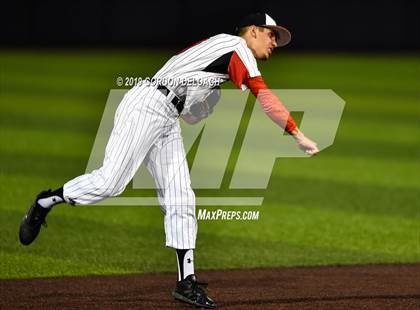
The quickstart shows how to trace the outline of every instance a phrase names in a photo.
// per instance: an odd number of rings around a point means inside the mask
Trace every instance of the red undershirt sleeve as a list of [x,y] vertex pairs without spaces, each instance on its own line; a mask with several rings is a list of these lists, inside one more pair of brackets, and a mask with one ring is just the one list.
[[232,55],[228,68],[229,79],[239,88],[244,90],[247,86],[256,98],[257,98],[264,111],[268,116],[272,120],[281,127],[285,129],[290,134],[297,126],[294,120],[286,108],[278,98],[271,92],[261,76],[250,77],[249,72],[235,51]]

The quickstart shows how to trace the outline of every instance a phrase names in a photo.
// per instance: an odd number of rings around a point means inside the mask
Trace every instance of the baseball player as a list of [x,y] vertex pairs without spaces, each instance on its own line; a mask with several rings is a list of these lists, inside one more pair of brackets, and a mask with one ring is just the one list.
[[291,38],[290,32],[277,24],[268,14],[256,13],[245,17],[237,26],[236,35],[220,34],[204,40],[172,57],[155,75],[153,79],[156,83],[137,85],[127,92],[117,108],[112,132],[108,141],[102,166],[98,169],[70,180],[62,188],[40,192],[21,222],[19,236],[22,244],[29,245],[35,240],[47,215],[55,205],[62,203],[77,205],[93,204],[107,198],[120,195],[143,162],[155,180],[159,202],[164,213],[164,224],[167,247],[175,248],[178,266],[178,279],[173,295],[176,299],[197,306],[207,308],[216,308],[215,302],[209,297],[194,273],[193,254],[196,240],[197,226],[195,207],[195,196],[190,183],[190,178],[179,123],[179,117],[190,123],[194,123],[211,114],[220,94],[219,85],[229,80],[240,89],[244,90],[248,88],[258,100],[268,117],[296,139],[298,147],[308,154],[312,155],[318,152],[317,145],[300,131],[284,106],[269,89],[263,79],[257,65],[257,60],[268,60],[276,47],[288,44]]

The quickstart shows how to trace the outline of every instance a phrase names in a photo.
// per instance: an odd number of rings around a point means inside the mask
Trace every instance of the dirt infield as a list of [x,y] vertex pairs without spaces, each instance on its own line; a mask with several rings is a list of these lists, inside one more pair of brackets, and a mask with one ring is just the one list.
[[[410,265],[383,265],[336,267],[261,269],[199,272],[200,281],[209,280],[209,294],[218,304],[218,308],[227,309],[420,309],[420,264]],[[78,277],[20,280],[0,280],[0,309],[28,308],[37,309],[188,309],[195,309],[173,300],[170,294],[176,275],[167,273],[124,276]]]

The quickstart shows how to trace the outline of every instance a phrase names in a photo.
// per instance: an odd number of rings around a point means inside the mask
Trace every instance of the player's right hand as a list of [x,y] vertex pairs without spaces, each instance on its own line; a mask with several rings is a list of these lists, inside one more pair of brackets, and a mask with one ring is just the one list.
[[310,155],[316,155],[319,151],[319,150],[316,143],[305,136],[299,129],[294,129],[296,130],[292,132],[292,134],[296,141],[298,145],[298,146],[305,154]]

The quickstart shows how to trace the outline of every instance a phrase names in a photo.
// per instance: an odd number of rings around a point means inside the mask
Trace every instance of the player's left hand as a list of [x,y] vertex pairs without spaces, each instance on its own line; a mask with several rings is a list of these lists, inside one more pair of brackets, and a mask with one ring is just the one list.
[[215,106],[219,101],[221,94],[220,87],[216,86],[208,92],[207,96],[200,102],[198,102],[194,104],[189,108],[189,112],[195,117],[201,119],[207,118],[210,114],[212,114]]
[[200,120],[201,122],[201,118],[199,118],[195,116],[190,113],[186,114],[181,115],[181,118],[187,123],[191,125],[193,125],[199,122]]

